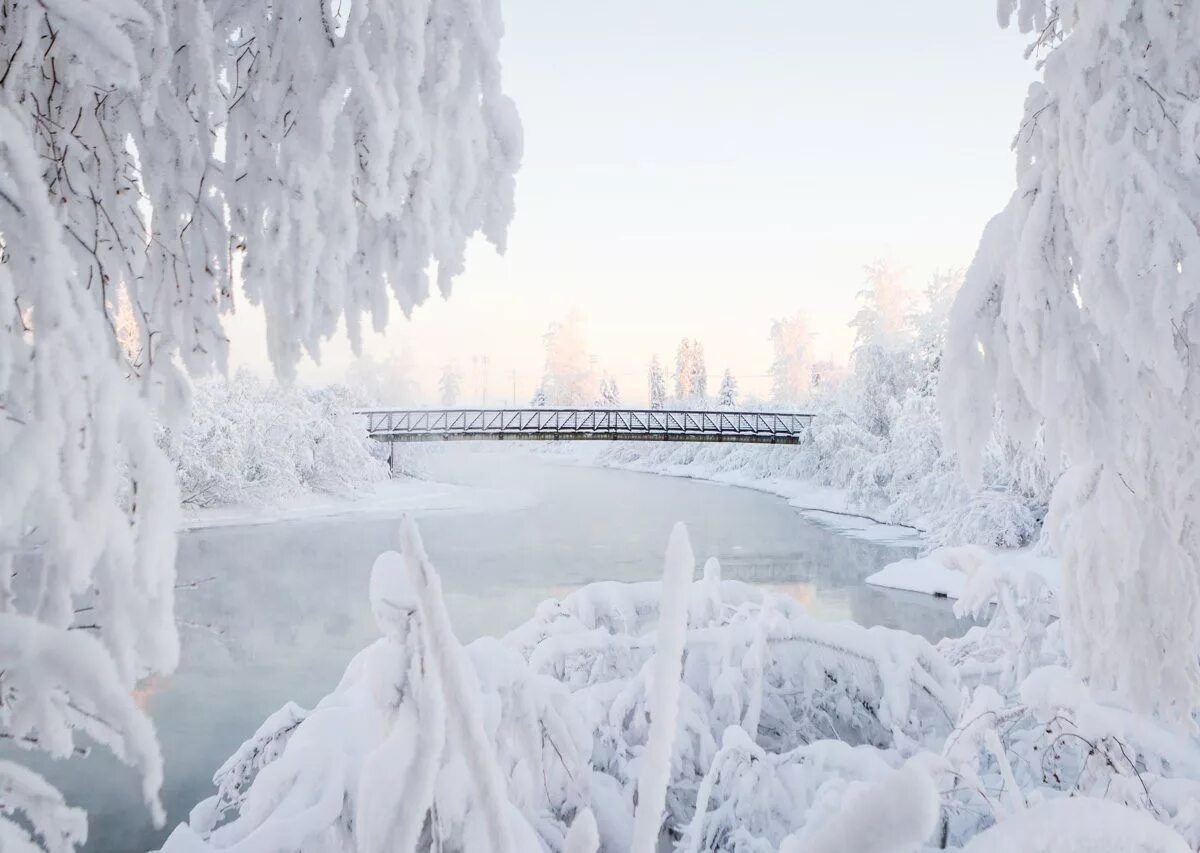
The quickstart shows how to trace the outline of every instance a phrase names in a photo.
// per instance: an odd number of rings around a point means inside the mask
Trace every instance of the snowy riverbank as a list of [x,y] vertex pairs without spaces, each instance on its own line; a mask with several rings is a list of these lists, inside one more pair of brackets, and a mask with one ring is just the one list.
[[[856,508],[851,499],[849,490],[820,484],[807,479],[761,474],[762,467],[751,464],[753,459],[736,457],[738,451],[748,455],[761,448],[714,446],[698,453],[691,445],[682,445],[686,457],[675,447],[665,453],[659,448],[648,450],[638,445],[620,442],[569,442],[534,449],[566,463],[619,469],[701,480],[764,492],[782,497],[808,519],[844,534],[869,541],[910,547],[924,544],[923,531],[913,526],[883,522]],[[721,454],[721,458],[713,459],[713,450]]]
[[[914,526],[889,523],[873,517],[856,504],[849,489],[823,485],[809,479],[775,475],[769,472],[789,469],[779,465],[779,449],[722,445],[662,447],[616,442],[574,442],[542,448],[538,451],[568,463],[683,477],[762,491],[782,497],[805,518],[847,536],[884,544],[922,547],[931,545],[924,531]],[[1005,573],[1015,579],[1027,573],[1037,574],[1056,593],[1060,586],[1060,564],[1057,558],[1038,553],[1036,548],[1000,549],[969,545],[938,548],[921,557],[899,560],[866,578],[869,585],[960,600],[973,574],[986,565],[988,571]]]

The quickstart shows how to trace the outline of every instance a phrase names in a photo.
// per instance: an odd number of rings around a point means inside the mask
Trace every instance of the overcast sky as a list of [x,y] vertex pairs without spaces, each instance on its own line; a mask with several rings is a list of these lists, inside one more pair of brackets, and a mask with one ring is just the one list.
[[[712,376],[729,366],[749,392],[765,390],[770,319],[802,310],[810,317],[820,355],[845,358],[863,263],[880,256],[904,268],[915,290],[934,268],[967,264],[985,221],[1002,207],[1012,189],[1014,165],[1009,147],[1034,70],[1022,57],[1022,36],[999,29],[990,0],[866,0],[853,4],[793,0],[613,0],[602,4],[507,0],[502,55],[506,90],[515,98],[525,129],[525,156],[517,181],[517,208],[506,257],[497,257],[485,243],[474,248],[448,302],[436,296],[406,321],[396,312],[387,334],[368,341],[372,355],[404,354],[431,401],[442,364],[457,358],[470,393],[472,355],[490,355],[489,403],[510,398],[515,370],[518,402],[528,399],[541,374],[541,336],[549,322],[575,307],[583,316],[600,367],[616,376],[627,401],[643,399],[646,362],[654,352],[669,360],[681,335],[701,338]],[[234,363],[261,366],[266,362],[257,318],[243,303],[231,327]],[[300,375],[316,380],[338,377],[351,357],[343,340],[329,343],[320,366],[307,365]]]

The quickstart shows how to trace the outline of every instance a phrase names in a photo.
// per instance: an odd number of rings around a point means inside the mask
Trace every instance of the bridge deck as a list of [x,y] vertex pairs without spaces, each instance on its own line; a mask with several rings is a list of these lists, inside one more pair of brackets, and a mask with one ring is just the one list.
[[813,415],[799,413],[630,409],[482,409],[402,410],[367,410],[359,413],[366,416],[368,434],[379,441],[398,442],[466,440],[599,440],[684,441],[797,444]]

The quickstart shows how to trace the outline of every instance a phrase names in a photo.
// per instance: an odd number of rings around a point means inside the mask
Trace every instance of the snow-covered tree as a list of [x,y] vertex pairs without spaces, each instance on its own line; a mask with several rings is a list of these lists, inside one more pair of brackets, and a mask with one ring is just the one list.
[[552,323],[543,338],[545,353],[544,375],[541,387],[550,405],[558,407],[568,407],[585,405],[598,398],[598,380],[593,356],[588,352],[583,327],[582,316],[573,311],[563,319]]
[[717,404],[722,408],[735,408],[737,404],[738,390],[737,381],[729,369],[725,369],[718,394]]
[[1046,455],[1070,463],[1056,487],[1046,526],[1063,561],[1063,614],[1073,666],[1100,688],[1116,688],[1136,704],[1185,721],[1200,705],[1200,420],[1200,363],[1191,347],[1200,339],[1200,161],[1196,158],[1200,123],[1200,3],[1099,0],[1090,3],[1000,0],[1002,23],[1014,14],[1042,57],[1042,80],[1031,86],[1016,141],[1017,187],[1006,208],[989,223],[954,306],[940,392],[947,429],[973,483],[980,480],[980,458],[997,408],[1011,436],[1028,448],[1044,433]]
[[358,404],[364,407],[380,407],[411,404],[417,398],[418,386],[413,374],[414,360],[410,352],[390,352],[382,360],[365,353],[353,360],[344,373],[342,382],[353,392]]
[[677,348],[675,358],[674,383],[674,395],[677,400],[682,401],[692,396],[693,392],[692,380],[693,374],[692,364],[694,359],[694,355],[691,340],[684,338],[680,342]]
[[664,408],[666,397],[666,386],[664,372],[659,358],[656,354],[651,360],[648,372],[648,394],[649,408],[658,410]]
[[598,403],[601,407],[608,408],[619,408],[621,404],[620,392],[615,379],[606,373],[602,378],[600,384],[600,394]]
[[530,402],[530,406],[533,408],[547,408],[547,398],[544,390],[540,385],[536,390]]
[[811,366],[812,362],[811,343],[812,336],[803,314],[798,313],[791,316],[772,321],[770,333],[774,356],[770,369],[772,397],[777,404],[793,405],[806,399],[810,391],[812,381]]
[[[129,695],[137,678],[173,670],[179,654],[173,617],[174,541],[178,497],[169,461],[155,442],[150,400],[174,420],[186,406],[185,370],[200,373],[225,366],[227,343],[221,317],[234,306],[236,277],[266,315],[269,353],[279,373],[289,375],[302,351],[314,354],[342,320],[357,347],[364,314],[383,326],[390,291],[407,311],[429,293],[426,270],[434,266],[443,292],[463,267],[467,240],[478,231],[503,249],[521,140],[514,107],[501,90],[497,50],[502,27],[495,0],[336,4],[314,3],[310,14],[283,14],[276,0],[49,3],[9,0],[0,16],[0,141],[0,618],[0,738],[65,757],[72,753],[75,731],[112,748],[141,774],[144,799],[158,822],[162,767],[152,725]],[[71,848],[82,840],[84,821],[37,775],[9,761],[0,763],[0,846]],[[37,564],[38,592],[28,597],[13,594],[14,556]],[[111,319],[124,290],[131,307],[127,346],[119,346]]]
[[692,397],[695,405],[702,406],[707,401],[708,393],[708,378],[706,362],[703,344],[697,340],[692,340],[691,378],[690,382]]
[[936,380],[940,371],[948,317],[954,298],[961,287],[964,273],[961,269],[935,270],[924,291],[924,306],[912,315],[911,324],[915,334],[913,348],[914,370],[926,380],[922,382],[921,393],[928,395],[935,393]]
[[453,407],[458,403],[460,392],[461,381],[457,363],[449,362],[443,366],[439,379],[439,388],[441,404],[447,407]]
[[845,365],[830,359],[823,359],[812,362],[810,369],[810,386],[814,394],[824,393],[837,384],[844,376],[846,371]]
[[901,283],[899,274],[884,261],[875,261],[865,267],[866,285],[858,294],[860,307],[850,325],[856,332],[851,366],[856,404],[855,420],[876,437],[885,437],[890,434],[892,422],[899,411],[899,404],[913,380],[911,355],[912,333],[912,299]]
[[872,345],[888,349],[896,349],[911,337],[910,319],[912,312],[912,296],[904,285],[899,271],[883,260],[876,260],[864,267],[865,285],[859,292],[860,308],[849,325],[855,329],[855,349]]
[[707,370],[702,342],[695,339],[683,338],[678,346],[675,359],[675,396],[680,405],[693,408],[703,406],[707,398]]

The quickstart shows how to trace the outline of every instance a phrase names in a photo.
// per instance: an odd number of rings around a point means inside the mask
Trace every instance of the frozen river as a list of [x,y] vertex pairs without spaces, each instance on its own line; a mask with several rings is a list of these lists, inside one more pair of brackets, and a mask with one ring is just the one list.
[[[676,519],[687,522],[698,559],[719,556],[724,576],[773,587],[804,602],[815,616],[905,628],[935,638],[961,631],[946,602],[915,594],[889,592],[865,586],[861,580],[887,562],[912,554],[912,550],[851,539],[804,520],[779,497],[686,479],[564,465],[512,447],[459,445],[432,453],[427,467],[431,478],[511,493],[511,501],[489,501],[484,509],[426,513],[419,520],[426,547],[442,577],[449,611],[462,641],[508,630],[530,616],[537,602],[598,579],[640,580],[658,577],[668,532]],[[198,799],[211,795],[212,772],[269,714],[291,698],[307,708],[334,686],[351,656],[378,636],[369,613],[367,585],[370,566],[378,552],[394,546],[395,520],[374,514],[192,531],[181,536],[178,567],[180,588],[176,602],[183,647],[181,666],[173,676],[146,685],[142,695],[157,724],[166,763],[164,797],[170,829]],[[90,851],[141,851],[157,846],[166,835],[151,828],[133,774],[103,752],[87,759],[42,769],[62,786],[70,802],[87,807],[91,818]]]

